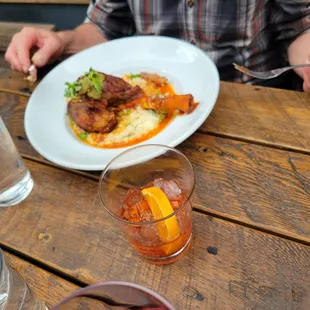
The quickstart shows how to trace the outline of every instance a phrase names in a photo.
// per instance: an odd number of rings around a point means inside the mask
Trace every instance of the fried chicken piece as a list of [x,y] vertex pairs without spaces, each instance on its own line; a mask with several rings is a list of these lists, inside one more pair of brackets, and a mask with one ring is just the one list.
[[115,113],[107,110],[107,101],[100,102],[93,100],[86,100],[84,101],[72,101],[68,103],[68,113],[71,118],[78,126],[86,131],[86,132],[107,133],[111,132],[116,126],[118,121]]
[[145,95],[142,89],[138,86],[133,87],[128,83],[122,79],[114,76],[109,75],[105,75],[105,79],[103,83],[102,92],[102,98],[107,99],[109,104],[111,104],[116,105],[121,103],[130,101],[134,99]]
[[[99,100],[106,99],[109,104],[118,104],[125,101],[129,101],[134,99],[144,94],[143,90],[139,86],[133,87],[128,83],[121,78],[110,75],[92,70],[90,73],[80,77],[77,82],[70,84],[71,89],[73,86],[75,95],[79,97],[86,95],[90,99],[94,99]],[[70,91],[68,95],[72,98]],[[79,90],[76,92],[76,88]]]

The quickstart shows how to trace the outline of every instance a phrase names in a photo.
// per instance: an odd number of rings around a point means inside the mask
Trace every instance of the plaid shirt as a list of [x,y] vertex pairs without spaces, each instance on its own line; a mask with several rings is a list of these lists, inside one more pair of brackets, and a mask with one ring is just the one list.
[[222,80],[226,80],[247,83],[259,83],[256,80],[238,72],[232,66],[233,62],[240,64],[255,70],[267,70],[279,67],[287,64],[287,47],[296,37],[310,28],[310,0],[126,0],[92,0],[88,8],[86,22],[95,23],[105,37],[110,40],[127,36],[152,34],[179,38],[196,45],[206,52],[217,66]]

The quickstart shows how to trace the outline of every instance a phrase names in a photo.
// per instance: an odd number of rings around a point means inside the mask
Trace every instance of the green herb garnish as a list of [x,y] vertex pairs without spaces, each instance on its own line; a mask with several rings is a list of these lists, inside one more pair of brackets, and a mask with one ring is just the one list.
[[127,109],[125,113],[127,115],[129,115],[131,113],[131,109]]
[[89,72],[85,73],[84,76],[80,77],[76,82],[72,83],[66,83],[64,84],[68,87],[65,89],[65,96],[68,98],[74,98],[78,95],[88,94],[86,95],[89,97],[95,99],[100,99],[102,92],[102,88],[103,82],[105,78],[105,75],[90,68]]
[[82,140],[86,140],[88,135],[86,132],[82,132],[84,133],[80,133],[79,136]]
[[86,75],[91,83],[100,94],[101,94],[102,90],[102,83],[105,77],[104,75],[96,71],[91,68],[90,69],[88,73],[86,73]]
[[118,114],[119,117],[123,117],[125,115],[124,111],[120,111]]
[[70,83],[68,82],[64,84],[68,87],[65,90],[65,97],[69,98],[73,98],[76,97],[76,96],[81,89],[82,88],[79,82]]
[[159,121],[161,122],[166,118],[168,111],[167,109],[164,109],[158,112],[159,117]]
[[72,127],[73,125],[74,127],[75,123],[72,119],[70,123]]
[[173,117],[175,117],[179,114],[179,110],[175,110],[173,113]]
[[131,79],[137,78],[142,76],[139,74],[130,74],[129,78],[130,76],[130,80]]
[[166,114],[159,114],[159,122],[161,122],[166,118]]

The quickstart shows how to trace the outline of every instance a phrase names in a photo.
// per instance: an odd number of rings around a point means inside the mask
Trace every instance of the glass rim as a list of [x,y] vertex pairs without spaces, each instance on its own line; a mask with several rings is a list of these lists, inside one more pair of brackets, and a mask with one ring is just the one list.
[[176,310],[175,308],[167,299],[151,289],[148,288],[134,283],[123,281],[109,281],[105,282],[101,282],[89,285],[79,289],[74,292],[70,295],[66,297],[62,300],[56,305],[51,308],[51,310],[56,310],[59,306],[63,305],[70,300],[77,297],[80,297],[81,293],[83,293],[94,288],[103,287],[107,286],[118,285],[131,288],[134,288],[150,295],[154,297],[171,310]]
[[5,261],[4,254],[0,246],[0,280],[2,280],[2,273],[5,265]]
[[[123,223],[135,226],[144,226],[158,223],[166,220],[178,214],[189,202],[195,189],[196,181],[194,170],[192,165],[188,158],[181,152],[175,148],[169,146],[158,144],[147,144],[143,145],[139,145],[131,148],[121,153],[112,159],[105,168],[102,172],[100,177],[99,184],[99,188],[98,193],[100,202],[106,211],[114,218]],[[185,159],[193,173],[193,182],[191,190],[189,194],[183,204],[177,209],[172,213],[162,218],[156,220],[140,222],[134,222],[123,219],[113,213],[105,204],[102,197],[100,188],[102,183],[103,177],[113,163],[119,158],[135,149],[146,147],[153,147],[161,147],[179,154]]]
[[6,124],[5,123],[1,115],[0,116],[0,124],[4,125],[5,129],[7,130]]

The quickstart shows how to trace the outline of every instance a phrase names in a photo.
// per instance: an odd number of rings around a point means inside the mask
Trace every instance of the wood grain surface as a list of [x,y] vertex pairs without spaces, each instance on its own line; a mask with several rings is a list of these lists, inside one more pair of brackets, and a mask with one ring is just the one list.
[[194,238],[189,253],[180,261],[170,266],[157,266],[144,262],[132,249],[119,233],[115,224],[99,203],[97,197],[97,182],[64,171],[27,161],[36,183],[33,191],[26,201],[17,206],[0,210],[0,236],[1,244],[19,252],[86,283],[114,280],[130,281],[151,288],[167,298],[179,309],[307,309],[310,302],[310,247],[195,212],[194,217]]
[[70,295],[79,288],[81,288],[73,284],[32,264],[4,251],[6,263],[9,266],[20,273],[23,277],[30,288],[36,296],[45,303],[47,307],[51,308],[60,302],[64,298]]
[[37,82],[34,84],[29,83],[29,81],[25,80],[26,75],[16,72],[12,71],[7,65],[4,67],[0,67],[0,89],[1,95],[3,92],[8,93],[13,93],[15,94],[24,96],[29,97],[32,92],[37,84]]
[[210,116],[202,126],[199,131],[228,137],[241,139],[247,141],[265,144],[277,147],[283,147],[304,152],[310,153],[310,94],[308,93],[290,91],[264,87],[257,87],[233,83],[226,83],[222,82],[218,100]]
[[310,165],[309,156],[292,152],[277,150],[261,146],[198,134],[195,134],[178,148],[189,158],[195,169],[196,181],[196,193],[194,206],[198,208],[220,216],[249,224],[310,243]]
[[[195,207],[212,214],[248,224],[310,243],[310,198],[309,194],[310,186],[310,164],[308,155],[270,148],[262,146],[201,134],[195,134],[178,147],[193,163],[197,179]],[[23,114],[27,101],[26,97],[5,93],[0,93],[0,112],[19,150],[24,156],[43,162],[47,162],[31,146],[25,134],[23,123]],[[100,172],[76,172],[84,175],[88,175],[95,180],[99,178]]]
[[[189,252],[180,262],[167,266],[155,266],[144,262],[129,245],[98,201],[98,172],[90,173],[65,169],[48,162],[33,149],[25,134],[23,118],[29,94],[32,90],[26,87],[20,75],[18,84],[15,77],[4,76],[12,74],[6,69],[0,74],[0,96],[0,113],[35,180],[33,192],[26,200],[17,206],[0,209],[0,245],[18,252],[26,258],[86,284],[112,280],[130,281],[151,288],[171,301],[177,309],[305,309],[309,310],[310,298],[310,179],[308,109],[310,98],[308,94],[222,82],[219,99],[211,115],[197,133],[177,147],[192,161],[196,176],[196,188],[192,203],[198,212],[194,212],[194,238]],[[17,259],[8,257],[33,283],[37,271],[43,284],[42,299],[46,298],[50,304],[77,287],[53,275]],[[47,296],[51,282],[60,290]]]

